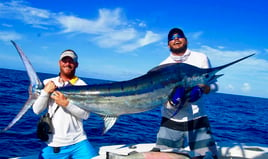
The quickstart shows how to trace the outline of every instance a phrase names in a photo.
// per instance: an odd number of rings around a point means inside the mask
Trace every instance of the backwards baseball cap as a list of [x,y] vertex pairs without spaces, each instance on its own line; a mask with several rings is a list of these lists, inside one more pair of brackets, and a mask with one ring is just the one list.
[[[172,40],[174,40],[175,37],[182,38],[186,38],[182,30],[178,28],[174,28],[170,30],[168,36],[168,42]],[[174,36],[175,35],[177,36]]]
[[77,55],[73,50],[69,49],[64,51],[63,51],[60,57],[60,61],[61,60],[65,57],[70,57],[74,60],[73,61],[77,63],[78,61],[78,56]]

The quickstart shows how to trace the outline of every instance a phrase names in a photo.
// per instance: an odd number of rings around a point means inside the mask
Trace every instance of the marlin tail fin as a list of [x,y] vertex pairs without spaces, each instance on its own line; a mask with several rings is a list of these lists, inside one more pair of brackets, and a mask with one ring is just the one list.
[[30,85],[28,89],[29,94],[29,98],[20,111],[13,120],[9,123],[7,127],[0,131],[0,132],[4,132],[11,128],[27,111],[32,105],[35,101],[38,96],[38,94],[37,90],[39,90],[43,88],[43,84],[42,83],[38,77],[31,64],[29,60],[20,47],[13,41],[10,42],[15,46],[15,47],[20,56],[27,71],[28,76],[30,80]]

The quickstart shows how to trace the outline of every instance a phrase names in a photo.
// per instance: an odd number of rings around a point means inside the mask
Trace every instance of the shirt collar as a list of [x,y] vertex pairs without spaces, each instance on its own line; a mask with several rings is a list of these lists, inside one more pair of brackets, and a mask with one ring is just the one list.
[[175,55],[171,53],[170,54],[171,59],[172,59],[177,63],[182,63],[187,60],[191,53],[191,51],[187,49],[185,53],[181,56]]

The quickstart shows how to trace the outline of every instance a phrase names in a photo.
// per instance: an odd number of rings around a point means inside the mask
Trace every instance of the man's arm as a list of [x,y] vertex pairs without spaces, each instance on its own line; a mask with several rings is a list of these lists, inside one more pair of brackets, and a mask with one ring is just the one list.
[[70,113],[77,117],[85,120],[88,119],[89,115],[89,112],[85,111],[85,110],[80,108],[68,100],[61,92],[57,91],[56,91],[52,94],[51,98],[55,100],[55,103],[69,111]]
[[40,95],[37,99],[33,105],[33,111],[35,114],[39,114],[44,111],[47,107],[48,106],[49,98],[52,92],[57,88],[53,81],[49,81],[45,86],[43,90],[41,90],[41,94]]

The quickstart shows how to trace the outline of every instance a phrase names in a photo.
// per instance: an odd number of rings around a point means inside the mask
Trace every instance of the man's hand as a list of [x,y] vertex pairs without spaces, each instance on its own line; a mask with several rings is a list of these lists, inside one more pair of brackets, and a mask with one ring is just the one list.
[[50,81],[45,85],[44,90],[44,91],[50,94],[54,92],[57,87],[53,81]]
[[54,91],[51,97],[51,98],[55,100],[55,103],[61,106],[66,107],[69,103],[68,99],[60,92],[59,91],[55,91],[55,93]]
[[176,107],[184,104],[185,100],[185,89],[182,87],[177,87],[179,88],[175,88],[172,92],[169,97],[169,102],[173,107],[177,106]]
[[192,102],[194,102],[198,100],[203,94],[203,93],[207,93],[205,94],[209,93],[210,89],[209,86],[205,85],[202,84],[201,86],[201,84],[193,87],[192,88],[189,93],[188,99],[190,99],[187,101]]
[[202,93],[208,94],[210,91],[210,87],[208,85],[202,84],[200,84],[195,86],[190,89],[187,90],[186,91],[184,87],[178,87],[173,90],[169,97],[169,100],[168,100],[171,106],[176,107],[178,107],[182,105],[187,101],[190,102],[194,102],[198,100],[204,94]]
[[210,91],[210,86],[204,84],[200,84],[198,85],[201,89],[202,87],[203,93],[208,94]]

